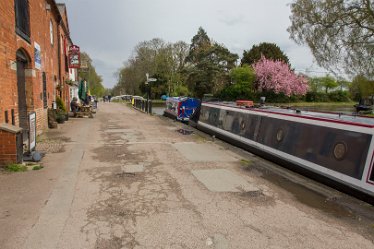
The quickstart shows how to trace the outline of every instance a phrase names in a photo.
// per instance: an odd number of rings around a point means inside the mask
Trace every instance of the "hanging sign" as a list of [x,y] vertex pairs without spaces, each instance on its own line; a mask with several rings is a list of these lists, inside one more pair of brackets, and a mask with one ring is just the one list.
[[40,70],[41,68],[41,49],[39,44],[35,42],[34,43],[34,54],[35,68]]
[[80,68],[80,50],[79,46],[74,45],[70,45],[72,46],[69,46],[69,68]]
[[86,73],[90,70],[89,69],[87,60],[83,59],[81,60],[80,69],[79,67],[78,72],[85,73]]
[[37,113],[33,112],[29,114],[29,152],[34,151],[36,146],[36,114]]

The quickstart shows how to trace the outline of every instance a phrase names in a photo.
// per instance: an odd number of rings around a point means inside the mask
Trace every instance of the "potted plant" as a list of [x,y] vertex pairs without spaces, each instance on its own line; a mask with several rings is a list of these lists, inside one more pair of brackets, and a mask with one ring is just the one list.
[[66,81],[65,79],[65,83],[70,86],[73,86],[74,85],[74,81],[70,80],[72,79],[67,79]]
[[61,116],[61,118],[64,118],[64,121],[68,121],[68,114],[66,110],[66,107],[64,102],[61,98],[57,97],[56,98],[57,112],[57,116]]
[[57,110],[56,113],[56,119],[57,123],[61,124],[65,122],[66,119],[65,114],[63,111],[59,110]]

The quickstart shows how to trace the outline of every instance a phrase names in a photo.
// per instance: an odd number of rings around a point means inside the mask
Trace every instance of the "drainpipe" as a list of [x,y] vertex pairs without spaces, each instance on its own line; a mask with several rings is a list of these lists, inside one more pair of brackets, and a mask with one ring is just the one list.
[[[59,81],[60,86],[62,86],[61,73],[61,46],[60,27],[62,20],[62,19],[60,16],[58,19],[57,32],[58,50],[58,78],[60,82]],[[60,88],[59,93],[61,100],[62,98],[62,91]]]

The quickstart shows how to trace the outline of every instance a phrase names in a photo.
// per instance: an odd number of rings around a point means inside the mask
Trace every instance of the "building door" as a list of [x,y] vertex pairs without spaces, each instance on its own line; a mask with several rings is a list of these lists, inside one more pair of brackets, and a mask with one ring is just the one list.
[[48,106],[47,88],[47,80],[46,73],[44,72],[42,73],[43,89],[43,104],[44,108],[47,108]]
[[28,137],[28,118],[27,111],[26,90],[26,84],[25,69],[27,64],[27,60],[23,53],[21,52],[17,52],[17,76],[18,98],[18,104],[19,122],[19,126],[24,129],[23,136],[23,140],[26,141]]

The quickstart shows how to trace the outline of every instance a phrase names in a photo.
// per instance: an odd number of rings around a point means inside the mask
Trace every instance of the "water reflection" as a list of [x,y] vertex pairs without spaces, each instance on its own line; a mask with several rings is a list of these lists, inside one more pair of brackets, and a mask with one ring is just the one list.
[[165,108],[166,107],[153,107],[152,109],[152,113],[156,115],[163,115]]

